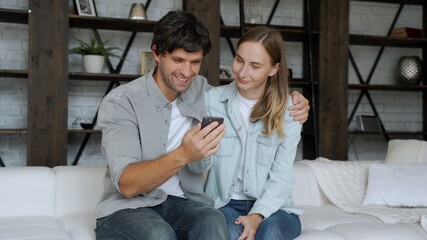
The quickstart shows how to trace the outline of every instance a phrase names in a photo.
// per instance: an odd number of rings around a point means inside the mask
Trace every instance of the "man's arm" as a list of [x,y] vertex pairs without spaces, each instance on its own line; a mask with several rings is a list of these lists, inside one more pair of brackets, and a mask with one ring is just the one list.
[[128,198],[150,191],[161,185],[174,175],[183,167],[188,163],[206,158],[216,152],[219,148],[221,140],[225,133],[225,125],[220,125],[216,129],[217,123],[213,123],[202,129],[200,124],[186,132],[186,133],[179,147],[173,151],[157,159],[129,164],[123,171],[119,180],[119,185],[121,193]]
[[288,110],[291,111],[290,116],[293,117],[293,120],[298,121],[302,124],[307,121],[310,107],[309,102],[302,94],[297,91],[294,91],[291,93],[292,101],[294,105],[289,107]]

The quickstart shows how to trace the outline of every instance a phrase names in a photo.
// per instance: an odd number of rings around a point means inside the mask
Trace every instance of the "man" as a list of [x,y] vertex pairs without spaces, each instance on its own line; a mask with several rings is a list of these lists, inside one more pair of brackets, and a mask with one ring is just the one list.
[[[191,14],[172,10],[159,20],[154,31],[151,48],[157,63],[156,68],[147,74],[127,84],[122,85],[109,93],[103,100],[99,109],[98,124],[102,131],[102,149],[107,159],[108,167],[104,182],[104,194],[97,208],[97,225],[96,229],[97,239],[154,239],[158,240],[171,239],[227,239],[227,232],[224,218],[221,213],[212,207],[213,201],[203,193],[203,176],[201,172],[193,173],[187,165],[195,161],[200,161],[216,152],[219,148],[220,139],[225,135],[225,126],[213,123],[202,129],[199,122],[206,115],[205,92],[210,87],[204,77],[198,75],[204,55],[210,51],[211,45],[207,28]],[[297,120],[305,121],[308,110],[308,102],[298,93],[296,99],[300,104],[294,107],[301,110],[296,112]]]

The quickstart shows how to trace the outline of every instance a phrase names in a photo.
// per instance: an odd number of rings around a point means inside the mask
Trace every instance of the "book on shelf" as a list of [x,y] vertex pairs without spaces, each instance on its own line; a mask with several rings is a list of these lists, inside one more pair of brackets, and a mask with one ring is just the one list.
[[392,37],[411,38],[418,38],[422,37],[422,30],[417,28],[404,27],[400,27],[398,28],[394,28],[392,31],[390,36]]

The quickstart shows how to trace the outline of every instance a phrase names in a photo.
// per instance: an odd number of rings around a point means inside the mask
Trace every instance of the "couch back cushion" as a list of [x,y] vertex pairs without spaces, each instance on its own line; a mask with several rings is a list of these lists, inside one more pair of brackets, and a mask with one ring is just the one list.
[[55,175],[51,168],[45,167],[6,167],[4,168],[0,168],[0,217],[39,216],[55,216],[55,188]]
[[101,197],[103,190],[103,180],[106,170],[106,166],[59,166],[52,169],[56,172],[57,190],[57,216],[63,216],[68,214],[81,213],[95,213],[95,208]]
[[321,189],[318,183],[315,175],[311,167],[304,163],[300,161],[296,161],[294,164],[295,184],[293,192],[294,201],[296,206],[306,206],[304,205],[313,206],[319,206],[330,203],[328,199]]

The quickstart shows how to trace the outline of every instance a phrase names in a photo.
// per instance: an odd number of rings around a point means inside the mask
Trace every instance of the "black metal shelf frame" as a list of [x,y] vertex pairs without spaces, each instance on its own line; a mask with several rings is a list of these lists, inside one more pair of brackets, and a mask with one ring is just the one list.
[[389,28],[386,36],[349,35],[350,44],[358,45],[363,45],[380,46],[380,49],[375,59],[371,69],[366,79],[363,79],[361,74],[350,49],[348,49],[349,53],[349,58],[360,84],[349,84],[349,89],[356,89],[360,90],[360,93],[348,119],[348,126],[351,123],[360,104],[363,97],[366,96],[369,104],[375,116],[379,119],[380,127],[387,142],[390,140],[389,134],[386,130],[368,90],[416,91],[426,91],[427,87],[419,85],[415,86],[406,86],[398,85],[394,86],[390,85],[371,85],[370,82],[386,46],[417,48],[421,48],[427,46],[427,39],[422,38],[420,39],[399,39],[390,37],[392,31],[395,26],[405,4],[423,4],[423,2],[414,0],[415,1],[381,1],[375,0],[375,2],[394,3],[398,3],[399,7]]
[[[130,49],[133,43],[137,33],[134,29],[138,29],[137,26],[143,26],[139,21],[135,21],[135,26],[130,25],[128,20],[121,20],[126,22],[126,24],[120,23],[116,21],[109,21],[113,23],[108,25],[104,29],[127,31],[125,30],[132,31],[132,33],[129,39],[123,52],[119,62],[115,68],[113,67],[109,58],[106,58],[106,62],[109,72],[115,74],[120,74],[123,64]],[[100,30],[100,26],[104,26],[106,25],[103,19],[89,18],[79,23],[75,21],[75,25],[71,24],[71,26],[74,26],[82,28],[93,28],[93,32],[97,41],[99,44],[103,43],[102,39],[95,26]],[[84,150],[93,132],[87,132],[72,163],[73,166],[78,164],[82,153]],[[116,86],[120,85],[119,81],[115,80],[111,80],[105,92],[104,97]],[[93,130],[94,126],[96,125],[99,108],[99,106],[93,118],[90,126],[90,130]],[[154,22],[149,22],[149,26],[152,26],[152,28],[143,28],[139,31],[154,31]],[[147,0],[145,5],[146,11],[150,4],[151,0]],[[123,28],[123,26],[128,26],[127,28]],[[114,22],[118,23],[116,26]]]

